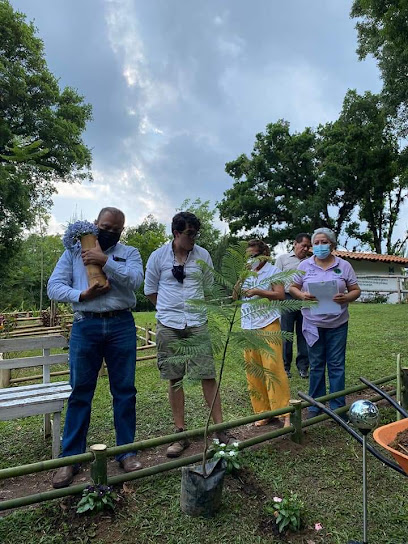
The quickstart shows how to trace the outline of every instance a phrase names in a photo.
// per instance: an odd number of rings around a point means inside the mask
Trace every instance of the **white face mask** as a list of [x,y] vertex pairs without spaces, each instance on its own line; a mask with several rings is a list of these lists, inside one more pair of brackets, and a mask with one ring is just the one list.
[[260,254],[258,253],[249,258],[247,262],[251,267],[251,270],[255,271],[263,261],[263,260],[257,258]]
[[261,263],[260,259],[250,260],[251,268],[254,272],[255,271]]

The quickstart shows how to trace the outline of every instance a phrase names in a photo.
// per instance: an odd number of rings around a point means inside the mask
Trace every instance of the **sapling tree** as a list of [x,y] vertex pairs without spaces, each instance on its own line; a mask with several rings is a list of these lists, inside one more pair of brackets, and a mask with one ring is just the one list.
[[[275,359],[275,344],[281,344],[283,338],[292,340],[292,334],[284,332],[268,332],[262,329],[248,330],[240,327],[243,286],[246,279],[257,274],[251,268],[251,264],[246,255],[247,242],[243,242],[228,248],[223,258],[220,271],[213,270],[206,262],[198,261],[202,271],[197,273],[197,281],[202,281],[202,277],[211,276],[213,280],[205,286],[205,299],[193,299],[188,301],[190,311],[207,315],[212,347],[212,354],[219,369],[218,387],[211,404],[205,426],[203,458],[203,475],[207,474],[205,467],[208,456],[208,431],[216,398],[219,392],[226,363],[231,356],[241,358],[243,369],[257,377],[265,375],[271,387],[275,378],[274,373],[265,369],[258,362],[244,359],[244,350],[254,350],[266,353]],[[184,363],[188,366],[191,357],[208,355],[208,337],[204,334],[194,336],[173,342],[174,354],[167,359],[174,364]],[[254,315],[268,314],[273,308],[280,312],[298,310],[306,304],[296,300],[271,300],[264,298],[252,298],[244,301],[249,305],[246,311]],[[286,271],[262,280],[262,285],[268,282],[273,285],[290,281],[296,271]],[[270,257],[257,257],[268,261]]]

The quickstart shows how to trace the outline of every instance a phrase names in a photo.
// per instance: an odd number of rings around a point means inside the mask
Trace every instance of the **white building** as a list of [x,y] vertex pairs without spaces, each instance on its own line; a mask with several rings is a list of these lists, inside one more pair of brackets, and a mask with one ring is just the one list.
[[383,294],[388,296],[388,303],[396,303],[407,298],[408,294],[408,258],[391,255],[382,255],[371,253],[366,253],[342,251],[334,251],[336,255],[350,262],[358,278],[358,283],[362,290],[362,294],[360,300],[371,298],[377,294]]

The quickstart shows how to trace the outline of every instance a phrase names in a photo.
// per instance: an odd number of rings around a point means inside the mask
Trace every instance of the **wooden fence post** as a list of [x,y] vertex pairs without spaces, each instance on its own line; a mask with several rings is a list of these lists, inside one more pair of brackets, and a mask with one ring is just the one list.
[[50,305],[50,321],[49,326],[52,327],[56,325],[57,307],[57,302],[53,300],[51,300]]
[[[11,371],[10,369],[1,369],[0,372],[0,388],[5,388],[10,387]],[[3,360],[3,353],[0,353],[0,360]]]
[[145,345],[149,345],[149,344],[151,340],[151,327],[149,323],[146,323],[145,334]]
[[290,423],[294,426],[295,430],[291,435],[291,440],[299,444],[303,443],[302,422],[301,407],[302,401],[297,399],[292,399],[289,401],[289,405],[295,408],[295,411],[290,414]]
[[[44,436],[45,438],[51,435],[51,418],[50,414],[44,414]],[[50,383],[50,366],[48,365],[43,365],[43,383]],[[43,351],[43,356],[45,357],[49,357],[50,355],[50,349],[48,348],[44,348]]]

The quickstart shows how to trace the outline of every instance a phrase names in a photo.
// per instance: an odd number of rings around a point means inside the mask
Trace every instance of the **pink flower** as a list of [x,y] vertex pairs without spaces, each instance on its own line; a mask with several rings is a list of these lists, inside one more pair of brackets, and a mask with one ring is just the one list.
[[273,501],[276,503],[278,503],[282,502],[282,498],[278,497],[273,497]]
[[323,528],[322,524],[318,522],[319,523],[315,523],[315,530],[318,531],[322,530]]

